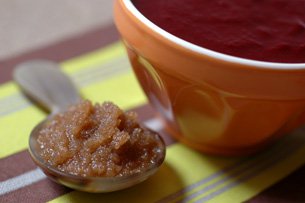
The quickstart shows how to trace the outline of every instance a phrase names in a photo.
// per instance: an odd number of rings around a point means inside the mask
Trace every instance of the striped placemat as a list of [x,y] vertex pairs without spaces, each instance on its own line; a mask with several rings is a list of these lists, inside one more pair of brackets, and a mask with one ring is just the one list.
[[134,202],[241,202],[247,200],[289,174],[305,163],[305,138],[303,129],[299,129],[284,138],[265,151],[250,157],[236,158],[225,158],[210,156],[195,151],[173,140],[164,130],[154,111],[149,105],[132,72],[125,51],[120,43],[116,43],[107,47],[85,55],[61,63],[63,70],[68,73],[78,86],[84,98],[88,98],[94,102],[113,101],[125,110],[131,109],[138,112],[140,120],[163,136],[168,146],[166,159],[164,164],[156,174],[148,180],[132,188],[116,192],[104,194],[93,194],[71,190],[50,181],[35,165],[31,160],[27,149],[28,135],[33,127],[47,115],[22,95],[15,83],[11,82],[0,85],[0,202]]

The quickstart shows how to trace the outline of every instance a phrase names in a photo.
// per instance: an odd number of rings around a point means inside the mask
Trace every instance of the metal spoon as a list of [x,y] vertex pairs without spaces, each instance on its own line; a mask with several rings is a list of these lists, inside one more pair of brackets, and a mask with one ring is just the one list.
[[[73,83],[65,74],[61,72],[56,63],[44,60],[35,60],[22,63],[17,66],[14,72],[14,78],[25,93],[41,105],[51,112],[51,116],[64,110],[70,105],[79,101],[80,97]],[[124,189],[130,187],[143,181],[155,173],[163,162],[165,157],[165,146],[164,142],[160,136],[156,134],[155,138],[159,146],[159,155],[160,159],[151,167],[140,173],[119,177],[85,177],[68,174],[61,171],[47,164],[40,156],[38,152],[39,148],[37,141],[38,132],[50,116],[49,117],[37,125],[31,132],[29,140],[29,149],[31,156],[34,161],[43,171],[49,178],[58,183],[74,189],[89,192],[109,192]]]

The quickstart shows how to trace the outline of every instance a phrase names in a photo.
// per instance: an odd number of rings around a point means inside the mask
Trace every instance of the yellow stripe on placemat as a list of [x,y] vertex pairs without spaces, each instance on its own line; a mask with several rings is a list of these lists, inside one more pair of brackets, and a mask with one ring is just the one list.
[[231,203],[242,202],[254,196],[264,189],[268,187],[287,175],[297,168],[301,166],[305,161],[304,155],[305,151],[303,132],[296,132],[289,138],[283,140],[265,152],[248,158],[222,158],[204,155],[180,144],[171,145],[167,150],[167,156],[164,164],[156,174],[146,181],[134,187],[121,191],[102,194],[92,194],[78,191],[74,191],[50,201],[52,203],[74,203],[89,202],[93,203],[102,202],[124,202],[128,203],[155,202],[196,202]]
[[[112,101],[124,109],[128,109],[145,103],[146,99],[143,94],[131,70],[123,48],[120,42],[90,54],[64,62],[63,65],[64,70],[74,79],[81,90],[83,96],[95,102]],[[28,100],[23,97],[15,83],[11,82],[0,86],[0,138],[1,142],[0,153],[0,158],[5,157],[27,148],[28,144],[28,137],[32,128],[47,115],[47,114],[37,107],[32,105]]]

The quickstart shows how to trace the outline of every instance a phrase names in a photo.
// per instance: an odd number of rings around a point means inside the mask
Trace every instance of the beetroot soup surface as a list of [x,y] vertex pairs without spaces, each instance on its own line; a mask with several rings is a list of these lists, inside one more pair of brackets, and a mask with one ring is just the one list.
[[185,40],[205,48],[231,55],[249,59],[272,62],[299,63],[305,63],[305,0],[133,0],[132,2],[141,13],[154,23],[165,30]]

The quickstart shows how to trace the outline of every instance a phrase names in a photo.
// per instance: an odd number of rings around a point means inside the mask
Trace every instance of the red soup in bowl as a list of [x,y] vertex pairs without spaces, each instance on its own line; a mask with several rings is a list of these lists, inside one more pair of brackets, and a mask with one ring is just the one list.
[[147,18],[160,27],[174,35],[179,37],[187,41],[208,49],[234,56],[262,61],[296,63],[305,63],[305,0],[150,0],[131,0],[137,9]]

